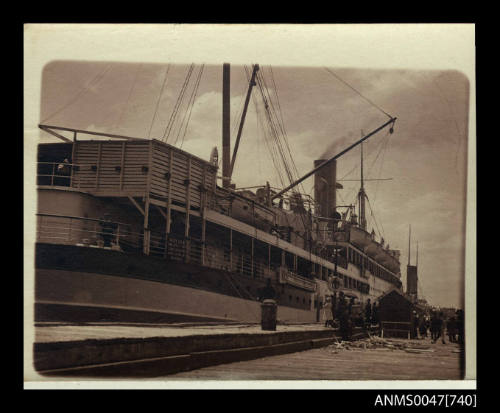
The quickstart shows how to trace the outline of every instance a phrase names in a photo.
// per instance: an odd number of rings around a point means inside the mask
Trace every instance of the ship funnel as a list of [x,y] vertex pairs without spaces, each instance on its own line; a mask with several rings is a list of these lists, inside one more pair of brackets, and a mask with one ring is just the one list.
[[[336,160],[333,160],[327,165],[316,172],[314,176],[314,196],[317,207],[316,215],[331,218],[333,218],[336,211]],[[321,159],[314,161],[314,169],[326,161],[327,160]]]

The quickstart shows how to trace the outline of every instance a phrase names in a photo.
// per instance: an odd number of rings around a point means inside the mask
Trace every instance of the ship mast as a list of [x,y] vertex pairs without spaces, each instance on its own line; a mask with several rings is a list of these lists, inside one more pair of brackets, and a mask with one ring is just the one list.
[[418,267],[418,242],[417,240],[417,244],[416,257],[416,267]]
[[363,143],[360,144],[361,152],[361,183],[360,190],[358,195],[359,203],[359,219],[360,227],[364,230],[366,230],[366,224],[365,201],[365,197],[366,197],[364,189],[364,184],[363,161]]
[[229,176],[231,179],[234,166],[235,162],[240,140],[242,133],[243,128],[250,99],[253,86],[256,84],[255,80],[257,73],[259,69],[259,65],[255,64],[253,67],[251,78],[249,84],[243,110],[242,113],[238,131],[232,157],[231,160]]
[[223,91],[222,129],[222,178],[223,188],[228,188],[230,184],[231,167],[230,162],[230,63],[223,63]]
[[410,266],[411,247],[411,223],[409,226],[409,242],[408,246],[409,244],[408,255],[408,266]]

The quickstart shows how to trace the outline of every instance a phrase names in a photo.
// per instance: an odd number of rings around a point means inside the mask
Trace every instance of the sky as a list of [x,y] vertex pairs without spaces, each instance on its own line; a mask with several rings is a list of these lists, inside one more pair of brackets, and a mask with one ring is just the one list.
[[[389,120],[379,108],[397,118],[393,135],[384,130],[364,143],[365,179],[391,178],[383,181],[367,181],[365,185],[369,200],[368,229],[374,228],[378,237],[382,236],[392,249],[400,249],[402,281],[406,289],[406,265],[408,261],[408,226],[412,228],[411,264],[416,264],[416,244],[418,240],[419,293],[433,305],[462,307],[464,283],[464,234],[469,87],[468,79],[458,71],[373,70],[352,68],[321,68],[264,66],[260,70],[272,95],[278,96],[280,112],[294,162],[300,177],[312,169],[314,160],[334,155],[367,133]],[[163,139],[208,161],[212,147],[217,146],[221,158],[222,112],[222,67],[206,65],[203,69],[193,105],[186,132],[179,130],[179,122],[185,115],[186,104],[180,106],[177,119],[168,135],[165,131],[188,71],[189,65],[98,62],[54,61],[45,66],[42,77],[40,122],[44,124],[137,137]],[[237,187],[261,185],[268,181],[273,186],[281,186],[252,101],[249,107],[233,175]],[[244,66],[231,65],[231,138],[233,147],[242,104],[248,87]],[[359,179],[360,151],[357,147],[337,160],[337,179]],[[342,181],[343,188],[337,194],[338,203],[353,204],[360,184],[356,181]],[[196,63],[187,87],[185,101],[190,97],[202,65]],[[303,190],[312,195],[313,177],[304,181]],[[260,92],[256,86],[251,94],[262,111]],[[44,132],[40,132],[40,142],[57,140]]]

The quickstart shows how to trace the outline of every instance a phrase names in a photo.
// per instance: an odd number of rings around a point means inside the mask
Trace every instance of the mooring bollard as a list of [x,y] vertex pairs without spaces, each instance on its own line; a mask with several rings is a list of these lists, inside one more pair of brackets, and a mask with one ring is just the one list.
[[276,330],[277,312],[277,305],[275,301],[271,299],[267,299],[262,302],[261,307],[261,330],[269,330],[274,331]]

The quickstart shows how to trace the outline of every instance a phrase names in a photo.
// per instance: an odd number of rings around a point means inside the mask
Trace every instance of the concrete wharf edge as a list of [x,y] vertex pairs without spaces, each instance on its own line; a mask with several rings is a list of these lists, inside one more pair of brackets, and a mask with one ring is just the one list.
[[[301,351],[327,346],[341,339],[337,330],[333,329],[322,329],[324,330],[275,332],[269,333],[197,335],[178,337],[121,338],[97,340],[95,339],[64,342],[34,343],[34,360],[35,368],[40,374],[50,376],[115,377],[152,377],[192,370],[204,367]],[[352,340],[367,337],[366,331],[359,328],[353,331]]]

